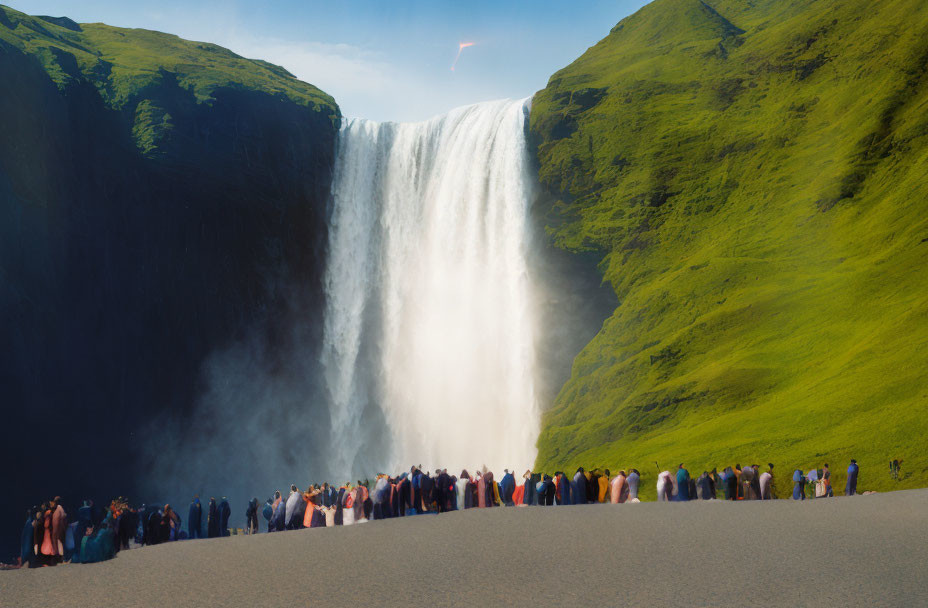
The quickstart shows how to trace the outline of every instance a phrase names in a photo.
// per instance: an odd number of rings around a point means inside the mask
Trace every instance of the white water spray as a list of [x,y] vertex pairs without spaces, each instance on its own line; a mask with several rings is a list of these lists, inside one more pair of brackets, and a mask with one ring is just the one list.
[[[340,131],[333,189],[323,360],[330,395],[335,449],[333,469],[340,476],[368,474],[367,465],[394,472],[414,464],[454,471],[486,465],[495,471],[532,466],[540,421],[534,381],[536,318],[527,260],[530,239],[529,206],[532,185],[524,133],[528,105],[526,100],[490,102],[462,108],[423,123],[399,124],[352,120]],[[388,453],[371,462],[362,438],[370,435],[371,412],[379,408],[389,429]]]

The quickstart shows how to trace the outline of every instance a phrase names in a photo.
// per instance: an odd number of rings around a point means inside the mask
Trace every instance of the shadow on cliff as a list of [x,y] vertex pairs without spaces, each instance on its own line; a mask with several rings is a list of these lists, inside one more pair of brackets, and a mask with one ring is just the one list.
[[[121,495],[158,494],[182,474],[248,482],[258,444],[266,462],[285,462],[301,452],[270,437],[313,440],[312,430],[293,421],[311,419],[326,427],[328,414],[315,397],[317,352],[322,326],[326,215],[336,126],[325,116],[278,96],[248,90],[218,89],[210,103],[199,103],[171,77],[117,111],[106,106],[92,83],[77,79],[60,91],[34,58],[0,45],[0,218],[0,382],[5,418],[1,441],[9,494],[0,509],[0,547],[12,548],[16,523],[26,507],[60,493],[71,508],[87,496],[99,501]],[[138,137],[138,112],[163,112],[160,130]]]

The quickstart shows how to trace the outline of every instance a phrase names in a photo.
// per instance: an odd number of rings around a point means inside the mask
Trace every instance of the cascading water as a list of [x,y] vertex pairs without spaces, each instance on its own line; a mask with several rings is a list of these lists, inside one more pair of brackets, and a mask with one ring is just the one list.
[[400,124],[352,120],[340,131],[333,189],[323,360],[329,392],[335,450],[333,468],[338,476],[372,473],[371,469],[395,471],[413,464],[458,470],[486,465],[493,470],[532,466],[540,421],[534,383],[536,318],[528,261],[530,250],[529,205],[532,185],[524,133],[529,101],[506,100],[460,108],[424,123]]

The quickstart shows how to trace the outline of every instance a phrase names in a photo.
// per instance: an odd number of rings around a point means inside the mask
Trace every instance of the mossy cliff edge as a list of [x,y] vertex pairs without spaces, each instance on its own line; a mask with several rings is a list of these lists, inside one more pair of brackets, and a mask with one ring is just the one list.
[[[572,375],[544,417],[537,466],[546,470],[581,465],[650,470],[686,463],[693,473],[727,464],[776,463],[780,492],[789,491],[791,471],[827,462],[842,472],[851,457],[862,463],[861,487],[880,490],[928,485],[928,455],[920,448],[928,427],[928,5],[917,0],[863,1],[859,0],[657,0],[615,26],[608,36],[552,78],[533,100],[531,125],[542,184],[553,201],[545,210],[549,237],[564,250],[600,254],[602,274],[618,295],[620,304],[574,361]],[[904,458],[902,482],[889,480],[888,461]]]

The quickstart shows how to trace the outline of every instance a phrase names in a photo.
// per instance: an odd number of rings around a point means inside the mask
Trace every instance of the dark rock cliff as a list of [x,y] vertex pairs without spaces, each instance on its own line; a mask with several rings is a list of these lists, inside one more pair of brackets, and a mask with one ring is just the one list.
[[[337,106],[324,111],[280,95],[246,87],[216,87],[205,104],[168,72],[119,108],[105,102],[100,84],[78,74],[63,85],[53,80],[39,58],[0,40],[0,263],[0,400],[4,414],[2,445],[7,493],[0,509],[2,560],[15,546],[16,523],[27,505],[49,498],[50,487],[72,505],[87,495],[98,499],[134,493],[152,464],[138,450],[155,419],[184,423],[203,389],[202,366],[209,355],[246,339],[264,352],[266,374],[288,374],[288,353],[315,348],[321,335],[322,289],[326,235],[326,211],[338,118]],[[151,146],[144,145],[138,133],[139,113],[154,112],[171,127]]]

